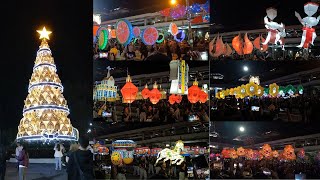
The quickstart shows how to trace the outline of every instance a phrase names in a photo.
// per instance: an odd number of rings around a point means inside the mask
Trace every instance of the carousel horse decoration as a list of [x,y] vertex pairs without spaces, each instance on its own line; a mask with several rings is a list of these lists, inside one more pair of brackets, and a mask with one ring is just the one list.
[[[276,45],[279,43],[282,45],[282,50],[284,50],[284,38],[286,35],[285,31],[285,27],[283,23],[279,24],[279,23],[273,21],[274,19],[277,15],[277,10],[274,8],[268,8],[266,11],[267,15],[264,19],[265,27],[266,27],[268,32],[265,42],[261,43],[264,45],[266,45],[270,42]],[[269,20],[270,18],[270,22]]]
[[320,17],[319,15],[316,19],[316,17],[311,17],[317,12],[319,4],[313,2],[309,2],[304,5],[304,11],[308,16],[302,19],[299,13],[295,11],[295,15],[303,26],[303,34],[301,39],[301,43],[296,47],[308,49],[309,48],[309,44],[314,45],[314,41],[317,36],[314,28],[312,27],[315,26],[319,23]]
[[158,153],[157,160],[155,164],[155,166],[157,165],[159,161],[163,159],[163,162],[170,160],[172,165],[173,164],[179,165],[184,161],[184,157],[181,155],[180,155],[183,150],[184,152],[184,145],[183,141],[179,140],[180,141],[177,141],[175,146],[173,150],[166,148],[162,150]]

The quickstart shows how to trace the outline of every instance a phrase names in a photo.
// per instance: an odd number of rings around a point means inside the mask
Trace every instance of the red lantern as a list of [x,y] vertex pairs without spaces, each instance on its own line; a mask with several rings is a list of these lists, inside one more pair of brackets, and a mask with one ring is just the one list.
[[244,156],[245,154],[245,149],[243,147],[239,147],[238,149],[237,147],[237,155],[240,156]]
[[93,28],[93,36],[96,36],[97,34],[97,30],[98,32],[99,26],[98,25],[94,25]]
[[192,103],[197,103],[199,100],[199,96],[201,91],[199,87],[198,88],[198,83],[196,79],[193,83],[193,84],[188,90],[188,100]]
[[145,87],[141,92],[143,99],[147,99],[149,97],[150,89],[149,91],[148,86],[146,83]]
[[157,89],[158,87],[156,83],[155,81],[155,83],[152,90],[150,91],[149,96],[150,102],[153,104],[157,104],[159,101],[161,97],[161,94],[159,90]]
[[199,101],[202,103],[205,103],[206,102],[208,97],[207,93],[203,90],[201,90],[200,93],[199,97]]
[[131,79],[129,74],[126,80],[126,83],[121,90],[121,95],[122,93],[124,103],[132,103],[136,98],[138,92],[138,88],[133,84]]
[[291,145],[286,145],[283,152],[283,155],[286,160],[295,160],[296,158],[296,157],[293,146]]
[[272,156],[272,149],[270,145],[268,144],[264,144],[262,148],[262,152],[263,156],[267,158],[271,158]]
[[229,149],[224,148],[221,153],[224,159],[225,158],[230,158],[230,153]]
[[171,105],[175,103],[177,99],[177,96],[174,94],[173,94],[169,96],[169,102]]
[[182,96],[181,95],[177,95],[176,98],[176,103],[178,103],[179,104],[182,100]]

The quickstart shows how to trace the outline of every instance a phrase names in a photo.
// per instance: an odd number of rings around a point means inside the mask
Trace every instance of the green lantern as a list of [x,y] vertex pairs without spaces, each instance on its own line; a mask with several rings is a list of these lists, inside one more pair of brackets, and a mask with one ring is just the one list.
[[303,91],[304,89],[302,85],[300,85],[296,88],[298,89],[298,92],[301,96],[303,93]]
[[287,93],[290,95],[294,95],[294,94],[296,90],[292,85],[288,85],[286,88]]

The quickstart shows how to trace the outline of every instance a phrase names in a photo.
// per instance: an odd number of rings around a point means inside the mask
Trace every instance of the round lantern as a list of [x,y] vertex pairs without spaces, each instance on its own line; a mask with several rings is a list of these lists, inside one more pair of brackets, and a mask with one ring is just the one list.
[[100,28],[98,36],[99,36],[99,40],[98,42],[99,48],[100,50],[104,50],[106,48],[108,41],[108,35],[109,33],[107,29],[105,28]]
[[182,100],[182,96],[180,95],[176,95],[176,103],[178,103],[179,104]]
[[123,152],[123,163],[129,165],[127,164],[131,164],[132,163],[134,159],[133,155],[133,151],[129,151],[125,150]]
[[208,94],[202,89],[200,92],[199,96],[199,100],[201,103],[205,103],[206,102],[208,98]]
[[286,145],[283,152],[283,155],[286,160],[295,160],[296,158],[296,157],[293,146],[291,145]]
[[188,96],[187,94],[188,100],[192,103],[197,103],[199,101],[199,97],[201,90],[198,86],[198,83],[196,79],[193,83],[193,85],[189,88],[188,89]]
[[268,144],[264,144],[262,147],[262,155],[267,158],[273,157],[272,156],[272,149],[270,145]]
[[256,93],[257,96],[260,97],[264,94],[264,88],[260,86],[258,86]]
[[131,79],[129,74],[126,80],[126,83],[121,90],[121,93],[123,97],[124,103],[132,103],[136,98],[138,92],[138,88],[133,84]]
[[146,83],[145,87],[141,92],[143,99],[147,99],[149,97],[150,89],[149,91],[148,86]]
[[111,156],[111,162],[115,165],[120,165],[122,160],[120,152],[114,151]]
[[232,148],[232,149],[229,150],[230,156],[233,160],[234,159],[238,158],[237,151],[236,150]]
[[279,86],[275,83],[271,84],[269,86],[269,94],[273,97],[277,97],[277,96],[279,93]]
[[169,30],[172,35],[175,36],[179,33],[178,27],[175,23],[171,23],[169,27]]
[[129,44],[132,38],[132,27],[131,23],[127,20],[126,19],[122,19],[118,21],[116,25],[116,37],[119,43],[125,46]]
[[238,149],[237,147],[237,155],[240,156],[244,156],[245,154],[245,149],[243,147],[239,147]]
[[179,30],[177,34],[177,35],[174,36],[174,40],[180,43],[181,42],[184,40],[186,35],[185,34],[183,30]]
[[254,156],[254,151],[251,149],[245,149],[245,155],[246,159],[253,160]]
[[133,32],[132,32],[135,38],[138,38],[140,36],[141,32],[140,28],[136,26],[137,27],[133,27]]
[[153,104],[157,104],[159,101],[161,97],[161,94],[159,90],[158,89],[157,83],[155,82],[154,86],[153,84],[153,89],[150,91],[149,96],[150,102]]
[[239,95],[240,93],[240,98],[242,99],[248,95],[247,93],[246,86],[245,85],[241,85],[240,88]]
[[257,94],[258,86],[258,85],[252,82],[251,82],[247,84],[246,85],[246,90],[247,94],[251,97]]
[[224,148],[221,153],[224,159],[225,158],[230,158],[230,154],[229,149]]
[[176,102],[177,96],[174,94],[173,94],[169,96],[169,103],[172,105]]
[[162,43],[163,42],[165,37],[163,33],[159,33],[158,36],[158,40],[157,38],[156,43]]

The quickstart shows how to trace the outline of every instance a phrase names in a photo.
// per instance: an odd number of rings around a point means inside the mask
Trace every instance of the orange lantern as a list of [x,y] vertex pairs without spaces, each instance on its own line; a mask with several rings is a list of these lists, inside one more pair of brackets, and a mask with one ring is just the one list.
[[224,148],[221,153],[224,159],[225,158],[230,158],[230,154],[229,149]]
[[113,29],[111,31],[111,38],[116,38],[116,31],[117,30]]
[[159,101],[161,97],[161,94],[159,90],[158,89],[157,83],[155,82],[154,86],[153,84],[153,89],[150,91],[149,96],[150,102],[153,104],[157,104]]
[[138,91],[138,89],[132,82],[130,75],[129,74],[126,80],[126,83],[121,90],[121,93],[123,97],[123,102],[126,103],[132,103],[136,98]]
[[188,90],[188,96],[187,94],[188,100],[192,103],[197,103],[199,101],[199,97],[201,90],[198,86],[198,83],[196,79],[193,83],[193,84]]
[[96,36],[97,34],[98,28],[99,30],[99,25],[94,25],[93,28],[93,36]]
[[176,95],[176,103],[178,103],[179,104],[182,100],[182,96],[180,95]]
[[208,96],[206,92],[205,92],[203,88],[200,92],[199,96],[199,100],[201,103],[205,103],[207,100]]
[[229,150],[230,156],[232,159],[236,159],[238,157],[237,152],[236,150],[232,148],[232,149]]
[[178,97],[174,94],[173,94],[169,96],[169,102],[171,105],[175,103],[177,98]]
[[147,99],[149,96],[150,90],[148,89],[148,85],[146,84],[144,89],[141,91],[141,96],[142,94],[143,99]]
[[291,145],[286,145],[283,152],[283,155],[286,160],[295,160],[296,158],[296,157],[293,146]]
[[263,156],[267,158],[271,158],[272,156],[272,149],[270,145],[268,144],[264,144],[262,147],[262,152]]
[[238,149],[237,147],[237,155],[240,156],[244,156],[245,154],[245,149],[243,147],[239,147]]
[[252,160],[254,157],[254,151],[251,149],[245,149],[245,157],[250,160]]

